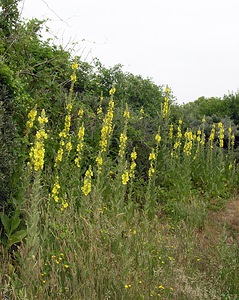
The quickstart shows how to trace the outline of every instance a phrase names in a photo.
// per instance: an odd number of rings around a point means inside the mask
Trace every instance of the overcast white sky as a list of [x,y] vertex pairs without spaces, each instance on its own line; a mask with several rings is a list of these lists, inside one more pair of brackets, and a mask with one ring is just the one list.
[[101,62],[108,67],[120,63],[124,65],[123,70],[131,72],[136,75],[152,78],[157,85],[170,85],[179,103],[194,101],[200,96],[211,97],[221,97],[229,92],[236,92],[239,87],[239,0],[90,0],[23,0],[22,17],[27,18],[36,17],[40,19],[50,18],[48,25],[53,33],[58,37],[61,44],[65,45],[71,42],[79,42],[75,48],[84,60],[91,61],[93,57],[99,58]]

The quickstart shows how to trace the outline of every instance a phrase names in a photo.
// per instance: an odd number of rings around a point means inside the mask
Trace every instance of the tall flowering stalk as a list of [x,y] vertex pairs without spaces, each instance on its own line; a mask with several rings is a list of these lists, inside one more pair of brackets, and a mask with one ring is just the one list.
[[92,186],[91,182],[92,180],[93,172],[91,166],[89,166],[88,170],[86,172],[84,177],[83,186],[81,188],[82,191],[85,196],[86,196],[91,192]]
[[215,133],[216,130],[214,129],[216,128],[215,124],[212,124],[211,133],[210,131],[209,141],[210,149],[212,150],[214,145]]
[[127,133],[128,121],[130,117],[130,113],[128,109],[128,107],[126,104],[126,110],[125,110],[123,115],[124,119],[124,127],[123,131],[120,135],[119,153],[118,154],[120,160],[124,159],[125,157],[125,153],[127,141]]
[[[48,136],[45,130],[45,124],[49,121],[45,114],[45,110],[43,109],[37,119],[39,127],[36,133],[34,143],[30,150],[29,156],[30,160],[28,164],[31,170],[34,170],[33,176],[33,180],[29,181],[31,185],[31,192],[27,196],[25,200],[25,205],[24,209],[27,213],[26,222],[26,237],[25,252],[26,258],[25,256],[26,267],[30,270],[34,270],[37,264],[36,262],[39,251],[40,241],[39,229],[41,204],[42,196],[41,198],[42,189],[41,176],[40,178],[41,172],[44,166],[45,146],[45,141]],[[36,106],[28,115],[27,130],[33,127],[37,115]]]
[[[84,145],[84,141],[85,131],[84,122],[82,122],[77,134],[78,141],[76,151],[76,157],[74,161],[77,167],[80,168],[80,164],[82,157]],[[81,120],[84,112],[82,108],[78,113],[79,120]]]
[[218,125],[219,131],[218,136],[219,134],[219,147],[222,148],[223,148],[224,144],[224,132],[225,132],[222,122],[219,122]]
[[192,131],[187,130],[184,134],[185,142],[184,144],[183,151],[184,152],[186,156],[190,156],[192,152],[193,144],[194,136],[192,132]]
[[131,163],[129,169],[129,176],[132,180],[133,179],[135,178],[135,174],[136,164],[137,154],[135,150],[135,148],[134,148],[131,154]]
[[33,127],[35,119],[36,119],[37,113],[37,106],[35,106],[28,114],[28,119],[26,125],[26,133],[29,133],[30,129]]
[[149,162],[150,164],[148,172],[148,185],[146,194],[146,198],[145,209],[149,216],[150,217],[152,217],[154,213],[155,209],[155,172],[157,168],[157,161],[159,150],[159,145],[161,141],[162,138],[160,132],[160,128],[159,126],[158,132],[155,136],[156,145],[154,149],[153,147],[149,155]]
[[56,174],[53,187],[52,190],[51,196],[54,201],[58,205],[59,205],[61,211],[62,211],[68,207],[68,203],[65,197],[61,197],[60,195],[61,193],[60,176],[58,175],[61,162],[63,161],[64,153],[66,153],[69,155],[72,149],[72,145],[70,133],[71,123],[71,116],[73,105],[72,95],[74,87],[74,85],[76,81],[76,70],[78,69],[78,65],[75,61],[72,65],[72,73],[70,77],[71,83],[70,92],[66,102],[66,115],[64,121],[64,126],[63,130],[59,133],[60,140],[59,142],[59,146],[56,157],[55,158],[55,162],[54,166],[56,171]]
[[167,85],[165,91],[165,95],[164,102],[162,112],[162,118],[165,119],[166,119],[169,113],[169,98],[170,90],[168,86]]
[[103,123],[101,131],[101,135],[100,144],[99,142],[100,149],[96,158],[97,167],[98,171],[98,174],[101,174],[102,170],[104,154],[106,153],[108,148],[110,139],[113,131],[113,126],[114,106],[114,102],[113,95],[115,94],[116,90],[113,86],[109,93],[110,95],[110,100],[108,106],[107,112],[103,120]]
[[36,171],[39,171],[43,169],[45,152],[44,143],[45,139],[48,137],[44,127],[46,122],[47,124],[48,120],[48,119],[45,115],[45,110],[43,109],[40,116],[38,117],[39,129],[36,134],[35,139],[35,141],[33,147],[31,147],[29,157],[30,155],[30,161],[29,165]]
[[179,155],[181,144],[182,146],[182,136],[183,138],[182,131],[182,121],[181,118],[178,122],[177,132],[176,139],[176,140],[173,146],[173,150],[171,152],[171,156],[174,157],[178,158],[178,153]]

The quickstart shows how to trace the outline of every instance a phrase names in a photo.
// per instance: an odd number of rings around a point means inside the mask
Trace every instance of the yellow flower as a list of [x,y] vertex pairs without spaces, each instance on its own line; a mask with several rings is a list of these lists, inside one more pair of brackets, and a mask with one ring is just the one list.
[[72,109],[72,104],[70,103],[68,103],[66,107],[66,110],[71,111]]
[[44,129],[40,129],[36,134],[36,138],[39,140],[43,138],[43,139],[47,139],[47,134]]
[[157,142],[158,143],[160,143],[161,139],[161,136],[158,134],[156,134],[155,139]]
[[172,139],[173,137],[173,124],[170,124],[169,133],[169,138]]
[[149,156],[149,160],[156,160],[156,153],[155,155],[154,149],[153,149]]
[[103,160],[101,156],[99,154],[96,159],[96,161],[98,165],[102,165],[103,164]]
[[87,196],[91,191],[91,177],[93,176],[93,172],[91,168],[91,166],[89,166],[89,167],[85,174],[83,186],[82,185],[81,189],[84,194],[85,195]]
[[123,287],[125,287],[125,289],[131,288],[131,285],[129,284],[127,284]]
[[162,116],[164,120],[167,116],[169,111],[169,98],[167,97],[166,96],[164,102],[163,106],[162,115]]
[[155,172],[155,170],[153,166],[151,165],[148,171],[148,176],[150,179]]
[[116,88],[114,87],[113,86],[109,92],[110,95],[114,95],[116,91]]
[[102,106],[99,106],[97,109],[97,115],[101,114],[102,112]]
[[123,114],[124,117],[129,119],[130,117],[130,112],[126,110],[125,112],[124,110],[124,116]]
[[41,116],[38,117],[38,120],[39,124],[43,124],[48,122],[48,119],[45,115],[45,110],[43,109],[41,113]]
[[69,205],[67,201],[63,200],[61,204],[61,211],[62,211],[68,207]]
[[135,150],[131,153],[131,158],[132,160],[136,160],[137,156],[137,154]]
[[121,133],[120,138],[119,152],[119,156],[122,157],[124,156],[125,152],[126,145],[127,139],[127,137],[125,133]]
[[83,114],[84,114],[84,110],[82,109],[81,108],[78,112],[78,117],[81,118],[82,118]]
[[74,74],[72,76],[71,74],[71,78],[70,76],[72,82],[76,82],[76,75]]
[[71,141],[70,141],[66,143],[66,149],[68,152],[69,153],[72,149],[72,145]]
[[26,127],[30,129],[31,128],[33,127],[33,124],[37,115],[37,111],[36,106],[28,113],[28,120],[26,124]]
[[63,148],[59,148],[57,154],[57,155],[55,159],[55,165],[56,167],[57,163],[62,161],[64,150],[63,152]]
[[139,120],[142,120],[144,115],[144,110],[142,106],[139,113]]
[[123,185],[126,185],[129,180],[129,175],[128,171],[125,171],[122,175],[122,181]]
[[170,93],[170,89],[167,85],[165,91],[166,93]]
[[72,69],[75,70],[73,69],[78,69],[79,66],[78,63],[76,63],[76,62],[72,64]]
[[219,133],[219,147],[222,148],[223,148],[224,144],[224,128],[222,122],[220,122],[218,123]]

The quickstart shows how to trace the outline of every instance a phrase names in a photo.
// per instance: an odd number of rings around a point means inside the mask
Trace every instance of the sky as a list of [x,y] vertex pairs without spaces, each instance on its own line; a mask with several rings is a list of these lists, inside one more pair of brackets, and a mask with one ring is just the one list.
[[122,64],[124,71],[147,78],[151,78],[156,85],[169,85],[179,104],[193,101],[202,96],[209,97],[222,97],[226,94],[239,91],[239,0],[119,0],[23,0],[20,5],[22,18],[28,18],[49,19],[47,23],[50,30],[50,37],[56,36],[55,42],[73,50],[73,54],[80,56],[82,60],[90,62],[95,56],[107,67],[112,67],[117,64]]

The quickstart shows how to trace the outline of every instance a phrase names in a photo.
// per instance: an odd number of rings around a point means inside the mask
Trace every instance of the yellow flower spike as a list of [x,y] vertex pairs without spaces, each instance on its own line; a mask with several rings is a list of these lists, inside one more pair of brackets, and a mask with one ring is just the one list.
[[27,129],[28,129],[32,128],[37,115],[37,106],[35,106],[28,114],[28,120],[26,124]]
[[[38,117],[38,121],[40,126],[40,128],[37,132],[35,137],[35,141],[33,147],[31,147],[29,155],[30,159],[29,165],[36,171],[39,171],[43,169],[44,163],[45,150],[44,145],[44,140],[47,139],[47,134],[45,131],[44,127],[44,123],[48,122],[48,120],[45,116],[45,110],[43,109],[41,113],[41,116]],[[34,111],[34,116],[36,116],[35,112]]]
[[222,122],[220,122],[218,123],[219,133],[219,147],[222,148],[223,148],[224,144],[224,130],[225,132]]
[[125,155],[125,151],[127,139],[127,137],[125,133],[121,133],[120,138],[119,153],[119,157],[121,157],[121,158]]
[[174,130],[173,125],[174,124],[170,124],[169,133],[169,138],[172,139],[173,137],[173,128]]
[[76,151],[77,151],[76,157],[75,159],[75,163],[78,168],[80,167],[80,163],[82,156],[84,145],[84,140],[85,130],[84,123],[82,123],[82,124],[78,131],[78,142]]
[[210,147],[212,150],[213,148],[213,144],[215,137],[215,124],[213,124],[212,127],[211,132],[209,137]]
[[235,143],[235,136],[236,135],[232,134],[231,139],[231,146],[234,147]]
[[58,163],[62,161],[64,151],[63,148],[59,148],[57,154],[56,158],[55,159],[55,165],[54,166],[56,167]]
[[93,172],[91,168],[91,166],[89,166],[89,167],[85,174],[83,186],[81,188],[82,191],[85,196],[87,196],[91,191],[91,177],[93,176]]

